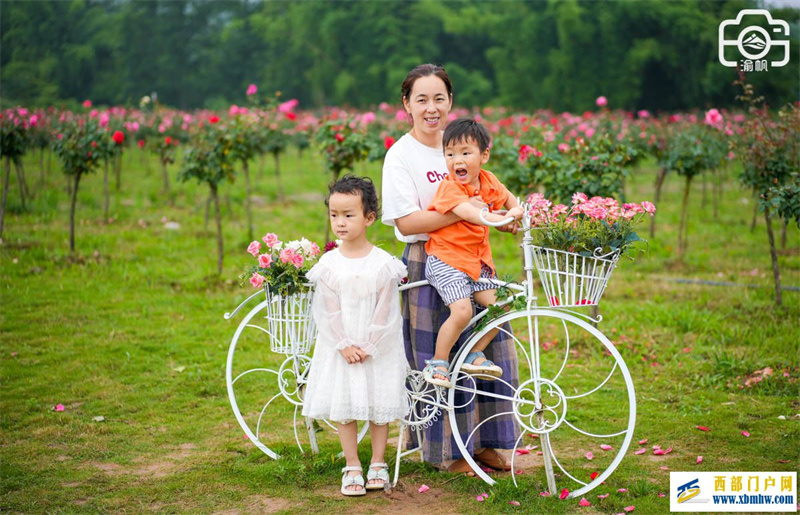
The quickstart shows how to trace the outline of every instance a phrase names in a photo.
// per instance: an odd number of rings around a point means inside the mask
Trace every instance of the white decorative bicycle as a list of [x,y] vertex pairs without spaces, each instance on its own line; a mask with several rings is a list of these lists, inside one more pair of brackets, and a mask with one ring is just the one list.
[[[477,314],[467,330],[471,332],[451,363],[452,388],[437,387],[425,382],[420,371],[409,371],[406,383],[411,410],[401,422],[394,482],[399,478],[400,459],[421,450],[421,445],[403,450],[407,429],[416,433],[418,443],[422,442],[423,428],[445,413],[452,416],[480,397],[501,400],[510,410],[490,414],[477,423],[465,423],[463,417],[447,416],[455,443],[476,474],[491,485],[495,482],[467,451],[472,440],[487,421],[506,416],[517,428],[515,445],[511,452],[511,479],[517,486],[543,465],[549,493],[557,493],[557,486],[568,488],[570,497],[581,496],[606,480],[621,462],[633,438],[636,410],[634,389],[629,371],[614,344],[593,325],[600,322],[575,309],[598,305],[620,254],[586,256],[534,246],[529,217],[522,220],[523,240],[522,244],[525,279],[521,284],[491,281],[514,292],[506,304],[519,306],[524,298],[524,308],[513,308],[487,323],[477,324],[487,311]],[[303,393],[316,331],[310,313],[311,292],[285,298],[272,296],[268,295],[243,318],[231,340],[226,367],[226,382],[232,410],[246,435],[262,452],[275,459],[289,437],[285,423],[271,424],[273,420],[293,417],[290,430],[298,447],[304,451],[299,429],[304,423],[311,452],[319,452],[318,438],[335,431],[324,431],[327,420],[319,424],[302,418]],[[484,334],[497,328],[512,341],[519,360],[518,382],[497,381],[491,388],[481,387],[482,377],[461,370],[468,351]],[[548,305],[539,306],[534,291],[534,269],[538,274]],[[226,319],[233,317],[246,304],[262,292],[258,292],[241,303]],[[422,281],[400,287],[408,290],[428,283]],[[358,439],[362,439],[369,426],[364,423]],[[263,344],[267,336],[270,346]]]

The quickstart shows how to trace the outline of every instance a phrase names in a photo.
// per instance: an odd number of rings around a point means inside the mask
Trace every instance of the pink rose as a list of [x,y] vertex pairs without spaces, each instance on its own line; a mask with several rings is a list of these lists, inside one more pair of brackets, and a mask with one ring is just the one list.
[[570,146],[566,143],[561,143],[558,145],[558,149],[561,153],[565,153],[569,152],[570,148]]
[[645,201],[641,203],[641,207],[642,207],[644,211],[653,216],[656,211],[656,208],[651,202]]
[[257,241],[252,241],[249,245],[247,249],[247,252],[251,253],[254,257],[257,257],[260,249],[261,244]]
[[305,261],[305,259],[301,254],[297,253],[295,253],[295,254],[291,259],[292,264],[297,268],[298,268],[302,267]]
[[264,277],[256,273],[254,273],[251,277],[249,281],[251,285],[255,288],[261,288],[265,280]]
[[360,120],[363,125],[368,125],[373,122],[375,121],[376,117],[375,113],[370,111],[363,113]]
[[312,242],[311,241],[310,249],[308,253],[309,257],[313,257],[319,254],[320,253],[320,249],[318,245],[316,243]]
[[282,263],[288,263],[293,262],[295,256],[297,255],[293,248],[286,248],[280,252],[279,257]]
[[722,116],[716,108],[713,108],[706,112],[705,117],[705,124],[715,127],[721,126],[723,120]]
[[285,113],[293,111],[298,104],[300,102],[296,99],[292,99],[282,103],[278,107],[278,112]]
[[572,195],[572,205],[576,205],[584,203],[588,201],[588,197],[583,193],[579,192]]
[[604,96],[598,96],[596,100],[596,105],[599,107],[603,107],[607,105],[607,98]]
[[248,96],[256,95],[258,90],[256,85],[254,84],[250,84],[247,89],[246,94]]
[[269,268],[272,262],[272,258],[271,254],[262,254],[258,256],[258,261],[259,267],[264,268]]
[[277,235],[273,233],[268,233],[261,239],[269,248],[273,248],[281,243]]

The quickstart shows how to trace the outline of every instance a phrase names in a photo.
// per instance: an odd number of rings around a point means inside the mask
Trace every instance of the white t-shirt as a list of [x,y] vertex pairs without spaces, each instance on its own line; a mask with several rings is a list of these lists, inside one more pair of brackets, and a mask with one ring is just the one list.
[[421,143],[409,134],[404,134],[388,151],[384,160],[382,179],[382,223],[395,227],[395,233],[398,240],[408,243],[429,240],[427,233],[404,236],[396,227],[395,220],[419,210],[426,210],[437,190],[440,182],[448,175],[443,150],[429,147]]

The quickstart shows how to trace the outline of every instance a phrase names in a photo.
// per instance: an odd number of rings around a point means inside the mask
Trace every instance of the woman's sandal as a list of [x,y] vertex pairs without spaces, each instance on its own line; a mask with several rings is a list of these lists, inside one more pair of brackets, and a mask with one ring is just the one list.
[[[450,388],[452,385],[449,379],[450,374],[449,371],[449,363],[444,360],[431,359],[433,360],[425,360],[426,365],[422,371],[424,379],[429,383],[439,386]],[[436,375],[441,375],[446,379],[440,379],[433,377]],[[439,367],[444,367],[444,371]]]
[[[362,472],[356,475],[349,475],[348,472],[353,471],[363,472],[362,466],[347,466],[342,469],[343,475],[341,485],[341,493],[345,496],[361,496],[366,494],[366,491],[364,487],[364,480]],[[360,486],[360,489],[349,489],[347,488],[353,485]]]
[[[462,370],[470,374],[474,374],[488,377],[481,378],[489,381],[493,381],[502,376],[503,372],[502,368],[496,365],[491,361],[486,358],[485,354],[481,351],[477,351],[468,353],[462,366]],[[485,361],[478,365],[473,364],[479,358],[483,358]]]
[[[366,488],[368,490],[383,490],[386,485],[390,483],[390,479],[387,464],[383,462],[374,462],[376,463],[371,463],[368,470]],[[380,483],[372,483],[370,482],[375,480],[383,481]],[[373,467],[378,467],[377,469]]]

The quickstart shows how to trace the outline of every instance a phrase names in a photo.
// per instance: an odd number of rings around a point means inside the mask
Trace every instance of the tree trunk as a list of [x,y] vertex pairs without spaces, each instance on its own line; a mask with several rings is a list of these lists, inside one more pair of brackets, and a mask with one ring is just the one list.
[[208,231],[208,225],[210,214],[210,207],[212,202],[212,198],[210,194],[205,202],[205,207],[204,226],[204,230]]
[[169,174],[168,176],[167,164],[164,160],[160,160],[162,167],[163,181],[163,185],[164,191],[169,200],[169,205],[172,206],[174,205],[170,189]]
[[109,217],[109,165],[107,157],[104,161],[104,220],[107,224]]
[[76,204],[78,192],[79,183],[81,176],[81,172],[75,175],[74,183],[72,189],[72,195],[70,213],[70,252],[73,253],[75,248],[75,236],[74,238],[75,230],[75,218]]
[[21,163],[15,159],[15,169],[17,174],[18,180],[18,185],[19,189],[22,208],[24,211],[26,208],[26,204],[25,202],[27,193],[27,189],[25,184],[24,173],[21,167]]
[[114,169],[116,177],[116,191],[119,192],[121,187],[121,174],[122,156],[121,151],[115,157],[114,165]]
[[[330,223],[328,223],[328,212],[326,207],[325,213],[326,227],[325,243],[331,240]],[[335,169],[332,171],[333,179],[334,184],[338,180],[341,170]]]
[[685,255],[687,247],[687,219],[688,203],[692,177],[687,175],[685,183],[681,213],[679,232],[679,237],[678,256],[682,260]]
[[707,206],[708,200],[707,188],[708,178],[708,174],[711,171],[706,170],[701,173],[702,181],[702,192],[701,207],[704,211]]
[[778,266],[778,262],[774,236],[769,211],[765,209],[765,218],[770,249],[770,254],[772,262],[773,273],[775,282],[776,306],[781,307],[782,305],[782,294],[780,280],[780,274]]
[[[658,173],[656,179],[655,186],[654,203],[657,207],[660,201],[661,193],[663,185],[667,172],[666,168],[661,168]],[[650,236],[652,239],[655,235],[655,217],[651,217],[650,224]]]
[[45,181],[45,177],[44,158],[45,149],[43,146],[40,150],[40,156],[39,160],[40,168],[40,188],[43,187]]
[[0,238],[2,237],[4,224],[4,220],[6,209],[7,195],[9,186],[10,174],[11,163],[10,162],[10,157],[6,156],[5,161],[5,175],[3,184],[2,197],[2,206],[0,209]]
[[217,231],[217,238],[218,260],[217,267],[218,275],[222,275],[223,259],[223,240],[222,231],[221,216],[218,195],[216,185],[211,185],[211,198],[213,201],[215,209],[215,219]]
[[250,181],[248,161],[245,159],[242,160],[246,186],[246,195],[245,202],[247,221],[248,234],[248,238],[251,242],[253,239],[253,225],[252,221],[251,198],[251,186]]
[[279,152],[273,152],[273,156],[275,165],[275,169],[277,181],[278,194],[278,198],[280,202],[285,202],[285,197],[282,186],[280,172],[280,156]]
[[721,173],[719,169],[713,168],[710,172],[712,175],[711,179],[712,187],[712,198],[713,216],[714,220],[718,220],[718,212],[719,198],[721,195],[720,179]]
[[789,219],[787,217],[784,221],[782,229],[781,240],[781,247],[784,251],[786,249],[787,233],[787,231],[789,223]]

